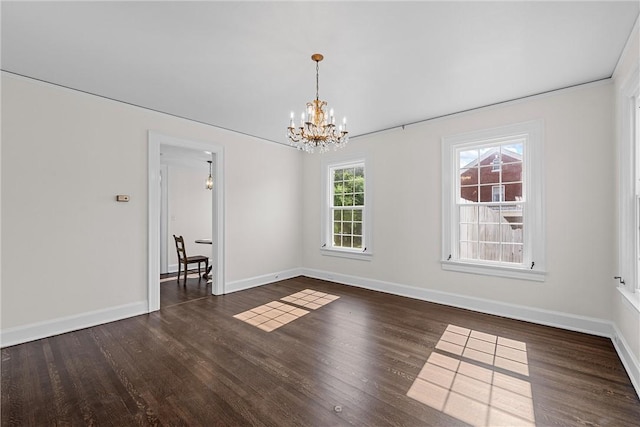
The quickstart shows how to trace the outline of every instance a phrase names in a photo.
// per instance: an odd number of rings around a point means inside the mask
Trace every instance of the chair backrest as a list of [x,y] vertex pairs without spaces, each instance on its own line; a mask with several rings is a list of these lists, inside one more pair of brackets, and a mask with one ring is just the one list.
[[179,236],[173,235],[175,242],[178,259],[179,263],[180,262],[187,259],[186,251],[183,237]]

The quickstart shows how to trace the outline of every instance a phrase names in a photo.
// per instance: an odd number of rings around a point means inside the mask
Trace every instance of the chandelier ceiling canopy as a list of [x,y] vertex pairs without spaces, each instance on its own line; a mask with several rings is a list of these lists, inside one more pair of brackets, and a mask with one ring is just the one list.
[[327,115],[327,110],[328,106],[327,102],[319,99],[319,62],[323,60],[323,55],[316,53],[311,56],[311,59],[316,62],[316,99],[306,104],[306,115],[304,111],[300,117],[300,126],[296,128],[294,120],[294,112],[291,112],[290,123],[287,129],[287,136],[291,145],[307,152],[312,153],[317,149],[322,153],[328,151],[330,147],[336,149],[345,145],[348,141],[348,132],[346,126],[346,116],[343,120],[342,125],[336,128],[333,109],[330,109]]

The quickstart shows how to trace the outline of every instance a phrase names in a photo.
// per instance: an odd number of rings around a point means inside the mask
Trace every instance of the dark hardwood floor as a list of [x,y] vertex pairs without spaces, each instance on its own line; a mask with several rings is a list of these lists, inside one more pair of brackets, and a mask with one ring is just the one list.
[[176,274],[161,275],[160,294],[160,305],[162,309],[178,304],[180,304],[202,298],[210,297],[212,292],[210,282],[208,285],[206,280],[197,278],[197,270],[190,271],[187,280],[187,286],[183,286],[183,280],[182,275],[178,283]]
[[[546,327],[332,283],[301,277],[223,296],[210,296],[210,286],[190,280],[186,289],[172,281],[163,283],[161,311],[3,349],[2,354],[2,425],[40,425],[295,426],[455,426],[462,425],[613,426],[640,426],[640,402],[609,339]],[[340,297],[320,307],[304,308],[308,313],[268,332],[233,316],[304,290],[309,289]]]

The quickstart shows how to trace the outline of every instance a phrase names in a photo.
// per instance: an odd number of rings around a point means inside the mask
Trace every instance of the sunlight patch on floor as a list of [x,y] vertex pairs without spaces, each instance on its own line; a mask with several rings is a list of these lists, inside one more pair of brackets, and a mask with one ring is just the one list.
[[309,311],[301,308],[302,307],[315,310],[339,298],[339,296],[332,295],[308,289],[304,290],[282,298],[280,299],[300,307],[297,307],[278,301],[273,301],[266,304],[235,315],[232,317],[257,327],[265,331],[270,332],[309,313]]
[[284,325],[309,313],[309,311],[276,301],[273,301],[266,304],[235,315],[233,317],[268,332],[270,332]]
[[[447,355],[434,351],[430,356],[407,393],[407,396],[433,408],[474,426],[535,426],[531,384],[524,377],[529,377],[528,362],[525,343],[488,334],[453,325],[449,325],[436,346],[437,350],[452,354]],[[476,362],[495,367],[482,366]]]
[[288,302],[296,305],[315,310],[339,298],[338,296],[333,295],[309,289],[304,290],[280,299],[283,301]]

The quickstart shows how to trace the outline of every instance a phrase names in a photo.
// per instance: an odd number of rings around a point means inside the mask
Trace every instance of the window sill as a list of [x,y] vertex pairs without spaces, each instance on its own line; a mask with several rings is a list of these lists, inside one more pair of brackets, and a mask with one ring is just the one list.
[[640,292],[632,292],[625,288],[620,286],[616,288],[618,289],[618,290],[632,307],[635,308],[636,311],[640,312]]
[[321,248],[320,251],[323,256],[329,256],[345,258],[361,260],[367,261],[371,261],[373,253],[369,252],[361,252],[349,251],[345,250],[333,249]]
[[443,270],[493,276],[544,282],[546,278],[546,272],[543,271],[520,268],[483,264],[478,264],[466,262],[452,261],[443,260],[441,263]]

